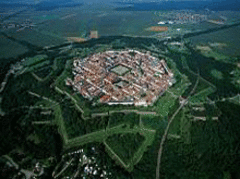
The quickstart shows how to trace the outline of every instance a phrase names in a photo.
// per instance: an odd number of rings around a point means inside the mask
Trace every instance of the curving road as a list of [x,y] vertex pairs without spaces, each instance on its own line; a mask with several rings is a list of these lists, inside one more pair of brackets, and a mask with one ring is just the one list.
[[199,81],[199,74],[196,82],[195,85],[192,90],[189,94],[187,98],[183,102],[175,112],[172,117],[171,117],[169,122],[166,128],[160,144],[158,155],[157,161],[156,174],[156,179],[159,179],[160,177],[160,170],[161,158],[163,150],[163,146],[168,134],[169,128],[175,117],[179,112],[185,105],[186,103],[187,105],[188,100],[194,92],[196,89],[198,85]]

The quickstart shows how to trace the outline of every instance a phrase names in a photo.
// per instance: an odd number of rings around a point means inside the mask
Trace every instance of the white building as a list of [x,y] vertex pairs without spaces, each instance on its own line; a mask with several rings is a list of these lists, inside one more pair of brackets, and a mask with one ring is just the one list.
[[165,24],[165,22],[161,21],[157,23],[160,25]]

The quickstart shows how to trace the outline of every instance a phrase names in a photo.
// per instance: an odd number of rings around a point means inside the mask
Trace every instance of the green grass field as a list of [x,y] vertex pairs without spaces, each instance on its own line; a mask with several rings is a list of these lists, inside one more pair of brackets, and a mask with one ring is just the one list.
[[206,88],[201,91],[200,91],[194,95],[192,97],[191,95],[190,102],[193,103],[199,103],[204,102],[206,101],[208,96],[214,92],[215,92],[215,89],[211,88],[213,87],[210,87]]
[[39,47],[43,47],[53,45],[59,45],[64,43],[67,41],[63,38],[56,38],[56,36],[53,36],[46,33],[44,34],[35,30],[34,31],[34,27],[33,29],[26,29],[22,31],[17,32],[15,31],[7,31],[7,35],[10,36],[18,41],[30,43],[31,44]]
[[240,36],[238,35],[239,33],[240,27],[239,26],[232,28],[223,30],[216,32],[211,33],[198,36],[190,38],[192,40],[193,44],[200,44],[198,43],[206,44],[209,42],[213,43],[217,42],[218,43],[223,43],[227,45],[227,47],[224,47],[222,50],[221,49],[219,54],[214,52],[212,52],[208,55],[216,55],[217,58],[225,58],[224,55],[234,56],[238,56],[240,55],[240,51],[239,48],[240,48],[239,44],[239,40]]
[[172,96],[172,94],[165,92],[166,93],[162,96],[161,97],[157,102],[155,107],[154,108],[156,109],[157,113],[161,115],[162,116],[168,116],[169,112],[171,108],[175,103],[175,100],[177,100],[176,97]]
[[182,75],[182,77],[179,82],[178,80],[177,82],[174,86],[169,88],[167,91],[167,92],[171,94],[171,92],[173,97],[176,96],[178,97],[183,94],[188,87],[188,86],[192,84],[190,82],[187,77],[188,76]]
[[[129,123],[125,120],[126,121],[114,127],[104,127],[106,128],[101,130],[101,129],[73,138],[69,139],[68,129],[66,128],[66,124],[62,115],[61,109],[59,105],[55,105],[57,106],[53,107],[55,115],[55,119],[59,128],[59,131],[64,141],[64,146],[65,150],[69,149],[69,148],[81,146],[88,143],[95,142],[104,142],[107,150],[110,156],[125,168],[126,170],[131,171],[133,170],[133,166],[138,163],[141,159],[148,146],[153,142],[155,134],[155,130],[150,129],[142,123],[140,126]],[[120,149],[119,148],[121,147],[116,148],[115,145],[111,147],[111,144],[106,144],[108,143],[107,139],[112,136],[117,135],[135,135],[138,134],[142,135],[145,139],[142,144],[138,147],[137,147],[128,160],[127,160],[120,154],[116,154],[115,151]],[[122,118],[128,119],[128,117],[126,118],[123,114]],[[136,144],[139,145],[137,141],[136,140]],[[138,120],[137,118],[138,122],[139,124],[139,118]],[[132,115],[130,112],[130,116]],[[128,143],[131,144],[132,142]],[[95,119],[90,119],[93,120]]]
[[59,105],[58,105],[54,107],[55,119],[58,126],[59,132],[61,135],[63,139],[63,143],[66,144],[68,143],[68,136],[65,126],[62,115],[61,109]]
[[31,67],[32,66],[42,62],[46,60],[47,60],[47,55],[43,54],[44,55],[37,55],[33,57],[27,58],[25,60],[23,64],[25,66]]

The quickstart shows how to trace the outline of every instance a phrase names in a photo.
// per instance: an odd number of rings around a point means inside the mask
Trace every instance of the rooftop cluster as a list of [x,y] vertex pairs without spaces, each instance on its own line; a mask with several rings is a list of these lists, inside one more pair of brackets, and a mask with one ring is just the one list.
[[126,50],[124,51],[108,51],[101,53],[94,54],[83,59],[78,58],[74,60],[74,67],[73,71],[74,77],[74,81],[68,78],[65,84],[73,86],[74,89],[78,91],[85,97],[91,99],[96,96],[100,96],[100,102],[110,104],[108,105],[117,104],[127,104],[142,105],[146,106],[151,104],[172,84],[173,74],[168,68],[164,60],[160,60],[150,55],[150,53],[144,53],[134,50]]
[[163,21],[158,22],[159,25],[166,24],[171,24],[194,23],[199,23],[207,20],[208,18],[208,13],[204,12],[197,12],[190,10],[184,10],[180,11],[175,11],[171,13],[170,12],[167,16],[167,19],[169,20]]

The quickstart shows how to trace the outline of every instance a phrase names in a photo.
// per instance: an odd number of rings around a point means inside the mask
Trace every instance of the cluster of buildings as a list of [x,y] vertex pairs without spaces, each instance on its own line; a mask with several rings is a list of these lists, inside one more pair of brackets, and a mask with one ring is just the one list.
[[168,21],[162,21],[158,22],[159,25],[166,24],[174,24],[178,23],[176,24],[183,23],[197,23],[205,21],[207,21],[208,17],[206,14],[200,14],[190,11],[181,11],[176,13],[175,13],[170,16]]
[[175,21],[190,22],[197,22],[206,21],[207,19],[207,15],[200,14],[190,13],[192,12],[188,12],[184,13],[177,13],[174,19]]
[[95,38],[99,38],[98,31],[96,30],[92,30],[91,32],[90,30],[89,38],[92,38],[90,39]]
[[99,97],[101,103],[105,103],[111,105],[118,104],[139,106],[141,105],[146,106],[154,103],[161,94],[163,94],[168,87],[172,85],[173,81],[173,74],[164,60],[160,60],[150,55],[150,53],[144,53],[134,50],[125,50],[123,51],[108,51],[101,53],[94,54],[83,59],[78,58],[74,60],[74,66],[73,70],[74,78],[73,82],[70,78],[66,79],[66,84],[73,87],[73,89],[80,92],[82,96],[91,100],[94,97]]
[[[67,175],[63,172],[67,171],[72,171],[73,168],[75,168],[74,172],[73,172],[71,177],[69,176],[64,177],[67,178],[81,178],[85,179],[90,177],[91,178],[103,178],[107,179],[109,178],[107,177],[112,175],[112,173],[107,171],[107,169],[106,165],[102,166],[98,163],[96,158],[94,156],[99,152],[95,150],[95,146],[88,150],[92,151],[88,154],[86,154],[83,149],[80,149],[76,151],[72,152],[70,152],[62,156],[62,159],[60,163],[55,169],[52,174],[53,179],[54,178],[63,178],[63,175]],[[90,155],[93,154],[95,155]]]
[[37,25],[33,24],[31,20],[27,19],[27,20],[21,23],[11,22],[5,23],[1,23],[0,26],[1,28],[6,29],[16,29],[17,33],[19,31],[21,31],[27,28],[30,29],[31,29],[35,26]]

